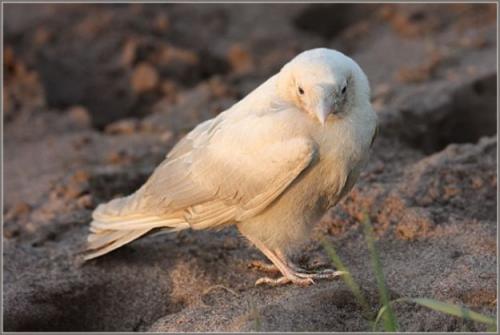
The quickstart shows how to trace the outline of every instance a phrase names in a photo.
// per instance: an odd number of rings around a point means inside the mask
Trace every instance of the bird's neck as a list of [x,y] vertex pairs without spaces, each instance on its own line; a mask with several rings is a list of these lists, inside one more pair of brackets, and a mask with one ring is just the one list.
[[235,107],[242,106],[252,106],[252,109],[256,110],[261,109],[265,110],[271,107],[273,103],[282,99],[278,91],[277,79],[277,75],[274,75],[260,85],[252,91],[246,96],[233,106]]

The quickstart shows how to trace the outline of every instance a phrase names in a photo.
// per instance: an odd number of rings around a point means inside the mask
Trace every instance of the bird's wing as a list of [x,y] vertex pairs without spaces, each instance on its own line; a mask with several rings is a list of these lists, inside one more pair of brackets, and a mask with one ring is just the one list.
[[202,140],[207,134],[207,131],[210,127],[217,119],[210,119],[201,123],[196,127],[177,143],[167,155],[166,158],[169,159],[175,159],[191,151],[194,145],[194,142]]
[[138,193],[140,206],[144,211],[181,212],[193,229],[201,229],[242,220],[255,215],[264,209],[286,189],[313,161],[317,151],[314,142],[287,127],[284,123],[295,115],[288,115],[286,110],[281,112],[262,115],[247,115],[236,117],[232,115],[221,115],[213,120],[202,124],[177,145]]

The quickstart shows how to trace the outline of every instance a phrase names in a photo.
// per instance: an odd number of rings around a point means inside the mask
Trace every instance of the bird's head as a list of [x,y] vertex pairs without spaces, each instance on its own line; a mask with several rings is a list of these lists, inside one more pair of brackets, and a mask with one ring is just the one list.
[[342,117],[357,107],[362,108],[365,104],[369,104],[370,96],[369,84],[365,74],[354,60],[337,51],[324,48],[319,48],[302,52],[284,66],[278,75],[278,91],[282,99],[293,104],[298,108],[316,118],[321,124],[325,124],[329,116]]

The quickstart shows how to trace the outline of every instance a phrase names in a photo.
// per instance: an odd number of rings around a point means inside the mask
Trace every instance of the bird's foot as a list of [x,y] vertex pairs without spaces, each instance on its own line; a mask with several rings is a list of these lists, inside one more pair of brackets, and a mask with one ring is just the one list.
[[271,273],[280,273],[280,270],[273,264],[268,263],[256,260],[249,263],[248,267],[262,272]]
[[256,286],[261,285],[279,286],[289,284],[291,283],[303,287],[308,286],[315,283],[315,279],[333,279],[339,277],[345,273],[341,271],[336,271],[332,269],[326,269],[318,271],[311,272],[301,269],[301,271],[295,271],[289,275],[277,278],[273,278],[265,277],[258,279],[255,284]]
[[338,271],[331,269],[322,269],[324,270],[314,271],[305,271],[307,270],[299,271],[295,272],[295,275],[300,278],[322,279],[334,279],[346,273],[342,271]]
[[311,278],[288,277],[287,277],[283,276],[284,277],[275,278],[263,277],[258,279],[255,284],[257,286],[261,285],[278,286],[286,285],[292,283],[298,286],[305,287],[314,284],[314,280]]

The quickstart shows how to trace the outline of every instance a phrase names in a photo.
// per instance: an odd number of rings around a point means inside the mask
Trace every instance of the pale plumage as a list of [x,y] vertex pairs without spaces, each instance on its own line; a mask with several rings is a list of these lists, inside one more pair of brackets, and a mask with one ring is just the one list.
[[94,212],[86,259],[97,257],[121,246],[157,228],[173,231],[189,228],[196,229],[219,228],[233,224],[273,262],[285,277],[277,281],[268,278],[260,282],[278,283],[291,281],[300,284],[308,283],[314,278],[329,274],[306,274],[288,261],[287,254],[305,240],[314,222],[352,188],[367,158],[376,128],[376,116],[370,107],[368,81],[359,66],[349,58],[338,52],[327,49],[314,49],[300,54],[280,71],[238,103],[213,119],[201,123],[174,147],[145,184],[134,194],[99,206]]

